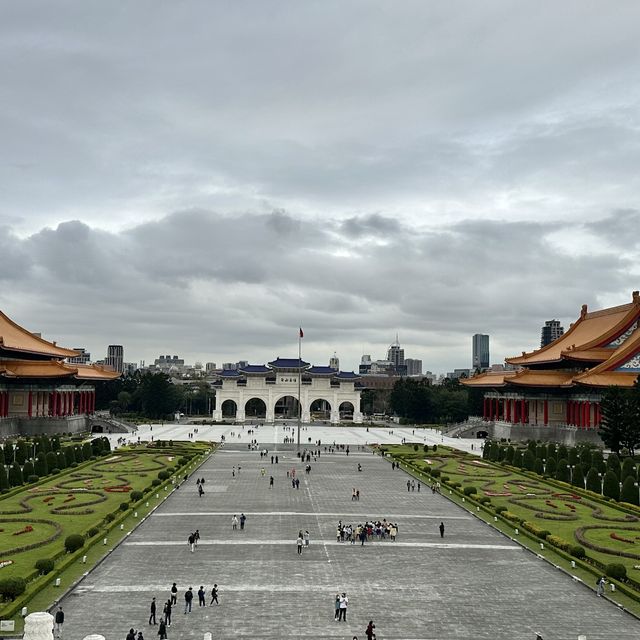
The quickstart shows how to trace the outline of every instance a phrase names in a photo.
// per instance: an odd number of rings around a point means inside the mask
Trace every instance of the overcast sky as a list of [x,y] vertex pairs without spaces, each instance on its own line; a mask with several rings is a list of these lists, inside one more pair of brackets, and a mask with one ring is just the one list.
[[407,357],[421,358],[425,369],[441,372],[471,365],[471,334],[490,333],[492,363],[539,345],[541,324],[556,317],[568,328],[585,302],[592,309],[626,303],[640,286],[640,4],[636,2],[440,2],[420,0],[160,1],[115,2],[6,0],[0,8],[0,309],[19,323],[67,347],[87,347],[95,359],[104,357],[107,343],[124,344],[126,361],[152,360],[160,354],[176,354],[190,362],[250,360],[253,364],[297,354],[298,326],[304,327],[303,358],[324,365],[335,350],[344,370],[356,369],[363,352],[382,359],[397,332]]

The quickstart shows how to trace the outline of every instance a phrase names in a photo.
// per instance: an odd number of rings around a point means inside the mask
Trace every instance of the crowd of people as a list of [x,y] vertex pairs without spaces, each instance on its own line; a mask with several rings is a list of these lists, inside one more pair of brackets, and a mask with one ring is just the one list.
[[337,542],[354,544],[359,541],[363,545],[368,541],[376,540],[378,541],[387,539],[393,542],[396,541],[398,533],[398,524],[385,520],[370,521],[354,526],[350,524],[343,524],[341,520],[338,523],[336,531],[336,540]]

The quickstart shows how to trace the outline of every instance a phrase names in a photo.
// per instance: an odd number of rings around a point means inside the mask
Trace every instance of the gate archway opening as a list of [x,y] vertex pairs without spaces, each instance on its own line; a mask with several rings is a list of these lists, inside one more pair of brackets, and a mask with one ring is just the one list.
[[276,419],[297,419],[299,414],[299,409],[300,405],[298,399],[290,395],[282,397],[276,401],[274,408],[274,415]]
[[237,405],[235,401],[231,400],[225,400],[221,406],[222,418],[235,418],[237,414]]
[[310,406],[310,414],[311,420],[330,420],[331,414],[331,406],[329,402],[324,399],[320,398],[313,401]]
[[266,403],[262,399],[258,398],[252,398],[246,402],[245,407],[245,416],[248,418],[256,418],[265,419],[267,411]]
[[353,420],[354,409],[354,405],[350,402],[342,402],[339,407],[339,411],[340,419],[350,421],[348,420]]

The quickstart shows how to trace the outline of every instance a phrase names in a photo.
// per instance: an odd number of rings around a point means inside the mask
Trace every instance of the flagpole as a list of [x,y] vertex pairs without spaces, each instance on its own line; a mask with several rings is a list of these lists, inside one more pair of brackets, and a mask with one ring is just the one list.
[[299,333],[299,354],[298,381],[298,414],[297,437],[297,445],[298,451],[300,448],[300,443],[301,421],[302,412],[301,399],[301,373],[302,369],[301,362],[301,347],[302,331],[300,328]]

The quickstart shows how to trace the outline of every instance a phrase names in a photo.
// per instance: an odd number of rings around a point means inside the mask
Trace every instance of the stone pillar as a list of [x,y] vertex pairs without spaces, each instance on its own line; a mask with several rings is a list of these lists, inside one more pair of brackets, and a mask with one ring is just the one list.
[[340,420],[340,415],[338,410],[333,410],[333,408],[330,414],[330,420],[331,424],[339,424]]
[[54,617],[50,614],[46,612],[35,612],[26,616],[25,620],[23,640],[53,640],[54,636],[53,632],[54,622]]

